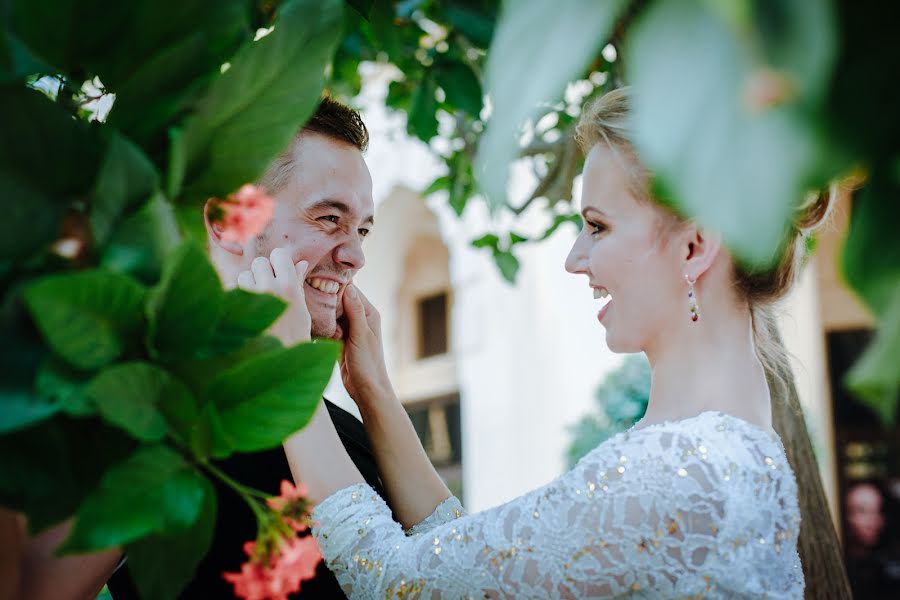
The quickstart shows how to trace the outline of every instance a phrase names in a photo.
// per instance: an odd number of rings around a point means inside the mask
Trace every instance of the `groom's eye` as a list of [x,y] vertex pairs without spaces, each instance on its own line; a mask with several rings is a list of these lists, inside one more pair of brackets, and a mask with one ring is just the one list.
[[369,229],[362,228],[358,230],[359,234],[363,237],[365,237],[369,235],[370,231]]
[[339,220],[339,216],[335,215],[327,215],[329,216],[320,217],[319,221],[320,220],[326,220],[332,223],[337,224]]

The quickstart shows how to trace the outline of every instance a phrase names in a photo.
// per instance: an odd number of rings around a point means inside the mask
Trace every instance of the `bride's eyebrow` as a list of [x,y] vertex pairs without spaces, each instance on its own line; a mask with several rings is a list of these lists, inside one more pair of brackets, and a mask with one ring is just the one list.
[[590,220],[591,218],[590,213],[595,213],[596,216],[605,219],[609,219],[608,215],[602,211],[598,209],[591,207],[587,207],[582,210],[582,215],[585,220]]

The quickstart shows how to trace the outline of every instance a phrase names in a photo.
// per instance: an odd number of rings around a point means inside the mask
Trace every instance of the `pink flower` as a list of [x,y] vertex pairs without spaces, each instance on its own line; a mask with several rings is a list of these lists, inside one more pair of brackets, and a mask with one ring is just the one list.
[[274,209],[274,200],[266,193],[264,188],[247,184],[223,201],[217,201],[216,205],[222,212],[220,219],[222,228],[221,233],[223,240],[244,243],[250,238],[260,234],[271,220]]
[[287,481],[282,481],[280,495],[265,500],[271,512],[262,518],[256,541],[247,541],[243,548],[248,557],[247,562],[243,564],[239,573],[222,573],[225,580],[233,584],[236,596],[249,600],[287,600],[288,595],[300,590],[301,582],[314,578],[318,563],[323,559],[317,543],[313,536],[296,537],[295,533],[308,528],[310,504],[306,498],[307,488],[301,484],[296,487]]
[[296,531],[301,532],[308,528],[309,504],[306,498],[308,488],[302,483],[295,487],[288,480],[282,480],[280,496],[266,499],[269,507],[280,513],[284,521]]

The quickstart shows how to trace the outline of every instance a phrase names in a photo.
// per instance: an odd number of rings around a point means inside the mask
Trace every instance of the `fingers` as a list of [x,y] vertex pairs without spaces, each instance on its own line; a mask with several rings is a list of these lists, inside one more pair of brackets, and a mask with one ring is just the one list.
[[275,276],[272,266],[267,258],[263,257],[256,257],[251,264],[251,271],[254,277],[258,289],[262,291],[269,291],[274,288]]
[[247,270],[239,273],[237,280],[237,284],[240,289],[247,291],[255,291],[256,287],[255,280],[252,273]]
[[357,287],[356,290],[363,305],[366,318],[369,325],[379,338],[381,337],[381,331],[380,314],[362,292]]
[[364,308],[355,285],[351,283],[345,289],[343,296],[344,315],[348,325],[348,331],[345,333],[351,338],[360,331],[360,328],[366,326],[367,321]]
[[271,252],[269,261],[275,278],[285,281],[283,282],[293,284],[296,279],[296,270],[290,255],[284,248],[276,248]]

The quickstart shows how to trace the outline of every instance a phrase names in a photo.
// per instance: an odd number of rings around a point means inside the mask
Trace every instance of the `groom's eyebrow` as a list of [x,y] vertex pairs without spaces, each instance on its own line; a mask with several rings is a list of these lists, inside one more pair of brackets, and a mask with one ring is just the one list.
[[[319,201],[310,206],[309,210],[314,211],[330,208],[346,215],[353,215],[354,213],[353,209],[346,203],[340,200],[332,199],[325,199],[320,201]],[[370,215],[363,219],[363,224],[369,224],[374,226],[374,215]]]

